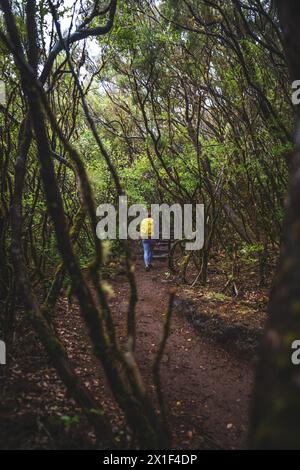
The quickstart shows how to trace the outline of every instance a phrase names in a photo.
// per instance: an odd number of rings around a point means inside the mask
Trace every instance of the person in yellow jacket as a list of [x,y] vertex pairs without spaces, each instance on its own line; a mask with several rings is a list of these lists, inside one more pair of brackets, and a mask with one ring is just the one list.
[[140,227],[140,237],[142,241],[144,253],[144,258],[145,268],[148,272],[152,267],[153,253],[153,249],[156,242],[156,233],[154,221],[152,217],[151,218],[151,213],[148,213],[148,217],[142,220]]

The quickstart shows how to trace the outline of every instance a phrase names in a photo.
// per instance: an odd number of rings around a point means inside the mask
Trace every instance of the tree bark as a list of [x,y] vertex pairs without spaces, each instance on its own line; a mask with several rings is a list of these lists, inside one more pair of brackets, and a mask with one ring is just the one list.
[[[300,141],[299,136],[300,122],[298,110],[296,141],[291,179],[284,223],[283,239],[277,277],[270,295],[269,314],[262,349],[262,354],[257,373],[253,404],[250,437],[250,444],[251,448],[268,449],[300,449],[300,367],[292,364],[292,341],[300,339],[300,166]],[[286,53],[292,79],[300,79],[300,3],[296,0],[278,0],[277,4],[285,42]]]

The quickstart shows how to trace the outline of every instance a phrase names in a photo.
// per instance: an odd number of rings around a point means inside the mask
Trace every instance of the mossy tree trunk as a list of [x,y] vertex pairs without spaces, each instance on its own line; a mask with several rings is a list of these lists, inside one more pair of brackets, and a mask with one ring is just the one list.
[[[284,449],[289,448],[300,449],[300,367],[292,364],[292,341],[300,339],[300,143],[299,134],[300,116],[298,108],[297,113],[297,121],[296,144],[291,172],[291,179],[283,228],[283,235],[282,246],[277,276],[270,296],[269,313],[262,349],[262,354],[257,373],[253,402],[250,444],[251,448],[268,449]],[[277,4],[285,43],[286,53],[292,80],[300,80],[300,2],[296,0],[278,0]]]

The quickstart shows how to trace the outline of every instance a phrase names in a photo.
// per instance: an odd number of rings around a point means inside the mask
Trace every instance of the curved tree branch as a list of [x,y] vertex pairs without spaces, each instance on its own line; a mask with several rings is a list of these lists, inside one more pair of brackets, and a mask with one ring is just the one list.
[[94,18],[103,14],[106,10],[98,12],[98,2],[95,2],[92,12],[83,22],[77,29],[75,32],[70,35],[68,34],[63,38],[63,42],[61,39],[58,40],[51,51],[49,56],[45,64],[42,72],[40,76],[40,81],[44,84],[50,72],[54,62],[58,54],[64,50],[65,45],[70,46],[70,45],[87,38],[92,37],[104,35],[108,33],[111,29],[113,25],[115,15],[117,6],[117,0],[111,0],[109,7],[106,11],[109,11],[108,20],[104,26],[100,26],[93,28],[88,28],[86,27]]

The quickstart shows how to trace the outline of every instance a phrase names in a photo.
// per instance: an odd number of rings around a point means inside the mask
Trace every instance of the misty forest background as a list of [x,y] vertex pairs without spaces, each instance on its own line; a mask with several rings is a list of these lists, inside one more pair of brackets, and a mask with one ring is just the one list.
[[[210,306],[206,320],[215,319],[201,330],[221,347],[237,345],[231,353],[257,369],[251,400],[245,398],[249,418],[236,445],[260,448],[300,447],[299,369],[291,363],[291,343],[300,337],[300,191],[298,150],[293,150],[297,107],[292,104],[292,81],[300,78],[300,8],[297,1],[247,0],[164,0],[92,1],[0,0],[0,75],[7,98],[0,103],[0,211],[0,328],[7,347],[7,366],[1,366],[0,391],[1,447],[35,448],[80,447],[158,448],[225,447],[229,444],[213,441],[213,428],[209,437],[189,429],[190,423],[183,415],[172,425],[173,407],[164,384],[168,373],[163,361],[174,317],[192,301],[194,311]],[[157,269],[164,300],[164,321],[153,360],[150,381],[142,366],[143,359],[137,347],[137,316],[143,314],[138,283],[145,274],[137,263],[141,255],[135,242],[102,243],[96,236],[96,207],[103,203],[115,203],[125,193],[130,203],[205,204],[205,247],[196,255],[192,283],[187,270],[174,272],[166,262]],[[86,378],[75,366],[81,353],[66,332],[75,324],[80,326],[85,341],[106,384],[101,392],[92,386],[88,370]],[[48,393],[49,373],[63,396],[63,409],[55,399],[50,411],[42,408]],[[123,301],[127,301],[121,342],[115,312]],[[180,419],[188,424],[180,438]],[[115,284],[121,275],[121,296]],[[229,433],[233,425],[229,422],[224,432]],[[190,328],[197,326],[195,313]],[[72,317],[73,310],[79,308],[77,317]],[[145,280],[142,288],[151,289]]]

